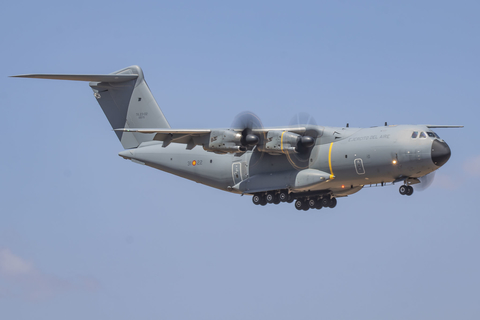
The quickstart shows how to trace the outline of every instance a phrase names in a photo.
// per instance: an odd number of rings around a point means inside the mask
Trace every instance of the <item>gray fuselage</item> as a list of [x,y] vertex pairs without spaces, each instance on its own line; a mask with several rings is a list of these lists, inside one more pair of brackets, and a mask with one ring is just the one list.
[[[345,128],[314,126],[309,126],[308,130],[315,131],[317,135],[316,144],[307,156],[300,157],[296,153],[276,155],[254,150],[238,154],[217,154],[203,150],[199,145],[190,150],[186,149],[184,144],[171,144],[165,147],[158,141],[146,142],[136,149],[126,150],[119,154],[123,157],[190,180],[223,190],[231,192],[250,194],[261,191],[285,189],[295,193],[309,192],[330,193],[336,197],[348,195],[358,191],[365,185],[387,183],[420,177],[438,169],[440,165],[432,160],[432,148],[434,141],[446,145],[438,136],[425,126],[400,125],[368,128]],[[330,179],[305,186],[295,187],[295,178],[303,171],[309,173],[318,171],[329,175]],[[417,137],[412,138],[413,132],[417,132]],[[242,182],[247,182],[242,188]]]

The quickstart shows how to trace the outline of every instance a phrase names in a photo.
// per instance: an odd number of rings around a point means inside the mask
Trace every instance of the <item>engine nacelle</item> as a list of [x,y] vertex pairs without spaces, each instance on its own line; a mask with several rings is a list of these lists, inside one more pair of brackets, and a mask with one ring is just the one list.
[[262,146],[259,146],[259,150],[274,155],[278,155],[286,153],[304,153],[311,149],[315,144],[316,139],[312,137],[307,135],[303,136],[292,132],[276,130],[272,130],[267,133],[266,138]]
[[213,130],[210,134],[208,145],[203,146],[204,150],[217,153],[233,153],[242,152],[246,151],[246,148],[241,146],[242,135],[237,132],[229,130]]
[[272,130],[268,132],[264,143],[262,147],[261,145],[260,151],[267,152],[271,154],[276,154],[291,153],[296,152],[298,142],[302,137],[298,134],[286,131]]

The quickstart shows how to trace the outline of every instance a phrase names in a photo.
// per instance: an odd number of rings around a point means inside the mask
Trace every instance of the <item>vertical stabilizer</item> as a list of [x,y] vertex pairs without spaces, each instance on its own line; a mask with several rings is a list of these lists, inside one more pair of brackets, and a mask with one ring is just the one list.
[[[97,100],[104,112],[113,129],[124,128],[171,128],[154,98],[147,84],[144,79],[143,70],[138,66],[132,66],[112,73],[112,75],[119,75],[126,76],[128,75],[137,76],[136,79],[124,81],[119,80],[113,81],[108,80],[99,82],[89,82],[92,89]],[[140,143],[153,140],[154,134],[147,134],[117,131],[116,133],[120,141],[125,149],[136,148]]]
[[[109,121],[113,129],[128,128],[170,128],[169,124],[155,100],[149,88],[144,79],[143,72],[139,66],[130,66],[130,67],[108,74],[29,74],[12,76],[22,78],[51,79],[60,80],[89,81],[95,96]],[[150,134],[116,131],[118,137],[125,149],[136,148],[143,142],[149,141],[153,140],[155,133]]]

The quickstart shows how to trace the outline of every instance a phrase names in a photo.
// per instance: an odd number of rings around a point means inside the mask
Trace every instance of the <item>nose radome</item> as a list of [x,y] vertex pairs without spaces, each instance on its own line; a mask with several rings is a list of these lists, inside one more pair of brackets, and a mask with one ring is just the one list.
[[444,165],[449,159],[451,155],[451,151],[449,147],[445,142],[437,140],[433,140],[432,146],[431,157],[434,164],[439,167]]

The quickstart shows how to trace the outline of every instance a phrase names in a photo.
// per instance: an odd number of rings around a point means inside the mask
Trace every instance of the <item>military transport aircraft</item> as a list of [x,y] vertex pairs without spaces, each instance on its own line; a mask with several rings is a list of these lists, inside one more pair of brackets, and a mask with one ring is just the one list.
[[414,185],[428,184],[429,175],[446,163],[451,155],[449,146],[431,128],[457,128],[463,126],[429,125],[395,125],[366,128],[328,127],[305,123],[299,123],[283,127],[264,128],[254,114],[246,112],[238,115],[231,128],[219,129],[172,129],[155,100],[145,81],[141,68],[136,65],[106,75],[42,74],[19,75],[14,77],[88,81],[96,98],[125,150],[118,154],[123,158],[219,189],[233,193],[252,195],[253,204],[264,205],[268,203],[295,202],[295,208],[299,210],[336,206],[338,198],[353,194],[368,186],[402,183],[399,189],[401,195],[412,195]]

